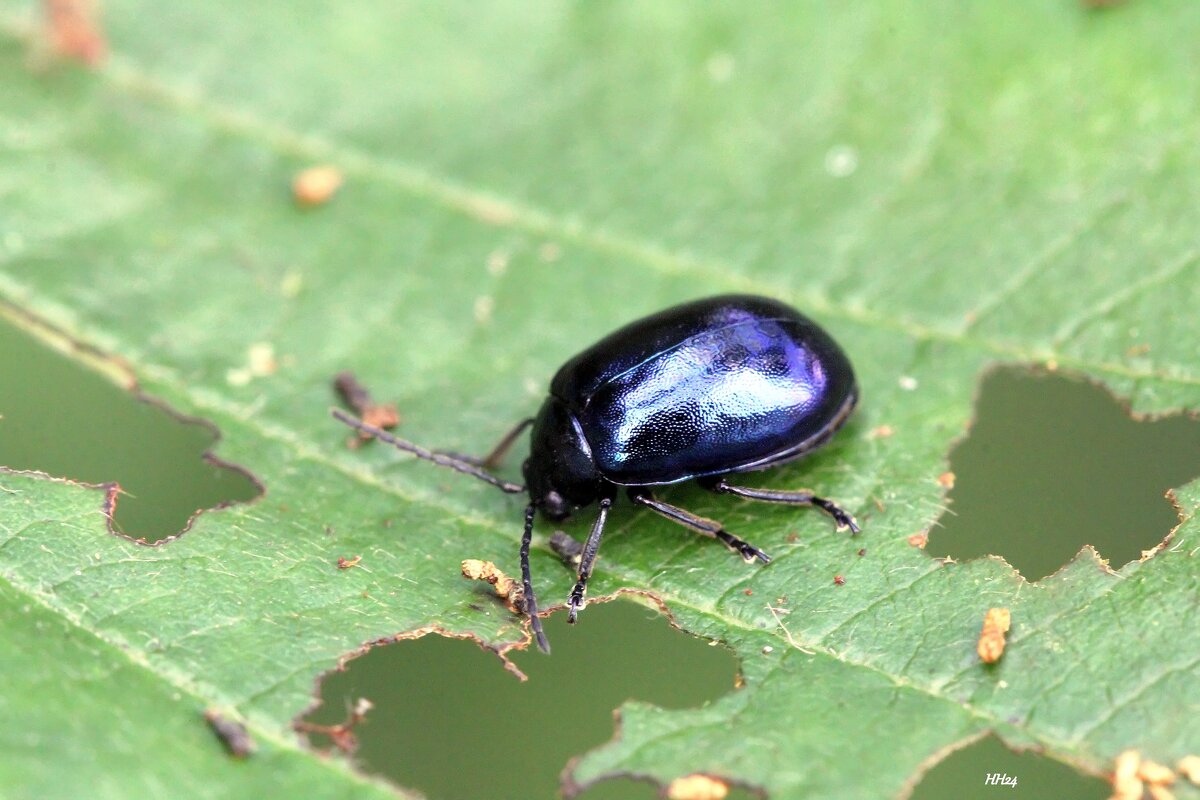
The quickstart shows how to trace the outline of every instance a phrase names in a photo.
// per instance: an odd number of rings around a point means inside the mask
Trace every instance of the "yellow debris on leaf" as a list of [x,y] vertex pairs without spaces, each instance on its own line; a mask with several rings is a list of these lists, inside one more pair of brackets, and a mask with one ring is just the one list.
[[1113,785],[1114,791],[1109,800],[1141,800],[1143,792],[1143,784],[1137,775],[1140,762],[1140,754],[1135,750],[1126,750],[1117,756],[1114,765]]
[[977,651],[980,658],[984,663],[991,664],[999,660],[1003,654],[1006,642],[1005,636],[1011,625],[1011,615],[1009,609],[1003,608],[990,608],[985,616],[977,647]]
[[492,562],[475,559],[466,559],[461,562],[461,572],[465,578],[482,581],[491,584],[495,589],[496,594],[503,600],[508,608],[515,613],[524,613],[526,608],[523,589],[520,583],[509,577]]
[[295,199],[298,204],[309,207],[321,205],[329,201],[341,187],[344,179],[342,173],[338,168],[327,165],[309,167],[298,173],[293,180],[292,188]]
[[675,779],[667,788],[667,800],[723,800],[727,797],[729,789],[727,783],[716,778],[700,773]]
[[1190,782],[1195,785],[1200,786],[1200,755],[1188,755],[1181,759],[1177,764],[1177,771]]

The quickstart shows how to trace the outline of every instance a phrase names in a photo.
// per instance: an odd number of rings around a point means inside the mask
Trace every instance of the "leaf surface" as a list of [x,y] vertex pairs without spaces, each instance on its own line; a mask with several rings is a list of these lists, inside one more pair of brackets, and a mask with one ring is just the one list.
[[[1192,223],[1200,187],[1195,8],[1181,0],[1088,14],[1071,4],[898,3],[761,9],[673,4],[395,4],[383,10],[322,3],[104,4],[113,55],[96,73],[28,70],[29,8],[0,1],[0,297],[80,341],[124,359],[146,392],[220,427],[219,456],[248,468],[268,487],[261,501],[203,514],[181,539],[151,550],[108,534],[99,490],[17,474],[0,474],[0,708],[21,723],[0,733],[31,795],[68,794],[84,785],[114,797],[167,786],[209,796],[247,795],[284,777],[312,795],[371,796],[390,790],[299,748],[288,726],[310,700],[314,677],[365,643],[432,626],[505,648],[523,637],[515,620],[472,610],[457,564],[467,556],[515,567],[521,502],[376,447],[350,451],[326,412],[332,375],[350,367],[380,396],[400,400],[406,437],[457,451],[482,451],[537,404],[556,366],[617,324],[690,297],[743,290],[787,299],[822,322],[853,356],[865,402],[835,443],[807,461],[762,475],[762,486],[811,485],[860,513],[862,540],[835,535],[820,515],[725,502],[683,486],[666,497],[725,524],[777,557],[767,569],[748,568],[717,546],[625,508],[614,514],[592,591],[647,590],[663,600],[682,627],[736,649],[746,684],[707,708],[685,711],[625,706],[618,737],[574,767],[580,784],[621,772],[668,780],[700,770],[765,788],[773,798],[895,795],[931,755],[985,730],[1098,772],[1131,745],[1168,764],[1200,747],[1198,660],[1197,484],[1177,493],[1183,523],[1162,553],[1109,572],[1087,550],[1057,575],[1029,586],[997,559],[941,565],[905,541],[940,515],[945,452],[967,426],[979,374],[995,361],[1048,363],[1104,383],[1142,414],[1200,407],[1200,257]],[[235,765],[195,720],[206,705],[236,709],[263,743],[261,755]],[[345,171],[346,185],[328,206],[300,212],[286,190],[298,169],[327,161]],[[1012,608],[1009,651],[995,668],[979,665],[974,646],[985,610]],[[543,599],[564,598],[572,581],[545,546],[544,528],[532,564]],[[243,380],[251,348],[268,343],[278,359],[273,373]],[[359,568],[337,571],[337,557],[363,554]]]

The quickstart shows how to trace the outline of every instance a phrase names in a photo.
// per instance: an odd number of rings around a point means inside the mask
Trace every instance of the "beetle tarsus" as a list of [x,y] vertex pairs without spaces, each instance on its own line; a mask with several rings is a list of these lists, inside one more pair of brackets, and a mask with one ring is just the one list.
[[568,601],[568,624],[574,624],[577,622],[577,614],[586,606],[586,601],[581,586],[577,584],[576,589],[572,591],[571,595]]
[[599,502],[599,509],[590,534],[583,547],[578,574],[578,579],[568,599],[568,622],[574,624],[577,620],[577,614],[587,604],[585,599],[587,584],[592,572],[606,521],[612,502],[612,498],[602,498]]
[[740,555],[748,564],[758,560],[765,564],[771,563],[771,557],[763,551],[747,542],[722,529],[716,533],[716,537],[722,541],[731,549]]
[[812,504],[824,511],[832,517],[838,531],[850,530],[852,535],[859,533],[860,529],[852,515],[842,509],[833,502],[817,497],[812,497]]
[[762,489],[732,485],[720,478],[703,483],[705,487],[717,493],[730,494],[746,499],[779,504],[813,506],[828,514],[834,521],[838,531],[849,530],[856,535],[860,530],[853,516],[831,501],[817,496],[807,490],[784,490]]
[[662,516],[701,534],[715,538],[740,555],[749,563],[756,559],[766,564],[772,560],[765,552],[725,530],[719,522],[696,515],[683,509],[664,502],[653,497],[648,490],[630,491],[630,497],[635,503],[646,506]]

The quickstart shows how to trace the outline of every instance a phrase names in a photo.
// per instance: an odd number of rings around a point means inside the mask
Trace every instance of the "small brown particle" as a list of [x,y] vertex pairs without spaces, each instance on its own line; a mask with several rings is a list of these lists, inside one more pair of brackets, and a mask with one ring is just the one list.
[[670,800],[724,800],[728,795],[728,784],[723,781],[701,773],[697,773],[673,780],[667,788],[666,797]]
[[928,533],[923,531],[914,534],[907,537],[907,541],[909,545],[923,549],[924,549],[928,542]]
[[1006,642],[1005,636],[1011,626],[1011,614],[1008,608],[990,608],[986,614],[977,646],[977,651],[980,658],[984,663],[991,664],[999,660],[1003,654]]
[[891,425],[884,424],[872,429],[868,434],[869,439],[890,438],[895,433],[895,429]]
[[359,564],[362,559],[362,555],[357,555],[350,559],[343,557],[339,557],[337,560],[337,568],[343,570],[352,568]]
[[841,575],[836,575],[834,578],[834,584],[840,586],[845,584],[845,578]]
[[1113,785],[1114,790],[1110,800],[1140,800],[1143,793],[1143,783],[1137,776],[1138,769],[1140,762],[1140,754],[1135,750],[1126,750],[1117,756],[1114,765]]
[[473,580],[478,580],[491,584],[495,589],[497,596],[501,598],[512,612],[519,614],[524,614],[526,609],[523,589],[520,583],[512,579],[496,567],[493,562],[474,559],[466,559],[461,562],[461,570],[463,577]]
[[1182,775],[1190,782],[1195,785],[1200,786],[1200,755],[1188,755],[1181,759],[1177,764],[1177,771]]
[[[348,407],[357,413],[365,424],[382,429],[392,429],[400,423],[400,416],[395,404],[381,404],[374,401],[368,391],[358,380],[354,374],[344,370],[336,375],[333,384],[335,391]],[[356,436],[347,441],[347,445],[353,449],[372,439],[371,434],[359,430]]]
[[743,594],[746,596],[752,596],[753,592],[751,588],[747,588],[743,590]]
[[256,745],[243,724],[230,718],[217,710],[211,708],[204,711],[204,718],[225,747],[229,754],[236,758],[246,758],[255,751]]
[[937,481],[939,485],[946,489],[953,489],[955,484],[956,477],[954,472],[950,471],[947,471],[938,476]]
[[786,537],[786,541],[789,543],[794,543],[798,541],[800,536],[795,532],[790,532]]
[[857,551],[857,556],[861,557],[865,556],[866,552],[866,548],[862,548]]
[[338,168],[328,165],[318,165],[303,170],[294,177],[292,186],[294,198],[299,205],[309,207],[321,205],[329,201],[342,185],[344,180],[343,173]]

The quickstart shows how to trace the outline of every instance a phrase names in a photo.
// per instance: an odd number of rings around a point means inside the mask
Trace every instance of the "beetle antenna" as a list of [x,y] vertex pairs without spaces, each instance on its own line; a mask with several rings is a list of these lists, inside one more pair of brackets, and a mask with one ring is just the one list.
[[525,510],[524,530],[520,549],[523,589],[527,612],[529,616],[532,630],[540,650],[549,655],[550,648],[542,627],[531,579],[531,573],[529,561],[529,554],[536,509],[535,503],[530,503]]
[[370,425],[340,409],[334,408],[330,411],[334,418],[347,425],[395,447],[400,450],[410,453],[420,458],[476,478],[511,494],[525,493],[526,486],[501,480],[477,466],[462,458],[443,453],[434,452],[408,441],[400,439],[377,427]]

